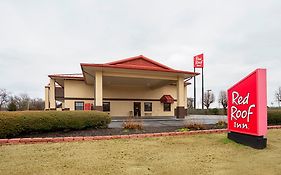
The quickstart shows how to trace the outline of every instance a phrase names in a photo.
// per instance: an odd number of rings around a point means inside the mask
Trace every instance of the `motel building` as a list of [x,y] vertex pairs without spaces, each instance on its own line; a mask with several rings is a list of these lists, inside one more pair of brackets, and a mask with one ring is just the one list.
[[45,110],[95,110],[107,112],[112,116],[116,117],[121,116],[149,117],[150,116],[175,116],[179,118],[185,117],[187,113],[187,90],[188,80],[199,74],[197,73],[173,69],[150,59],[144,56],[138,56],[102,64],[80,63],[82,74],[57,74],[49,75],[50,80],[49,84],[45,87]]

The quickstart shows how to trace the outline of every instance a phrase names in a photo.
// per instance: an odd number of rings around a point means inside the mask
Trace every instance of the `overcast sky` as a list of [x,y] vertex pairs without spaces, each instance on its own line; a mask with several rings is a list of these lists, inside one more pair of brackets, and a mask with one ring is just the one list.
[[[162,0],[101,0],[97,1],[77,0],[56,0],[52,1],[34,0],[0,0],[0,88],[5,88],[14,94],[27,93],[32,97],[44,97],[44,87],[49,81],[47,75],[55,73],[81,73],[80,62],[101,63],[134,56],[141,54],[176,69],[193,71],[193,56],[204,52],[205,58],[205,67],[204,72],[206,89],[212,89],[215,93],[217,106],[217,97],[220,90],[225,90],[249,73],[258,68],[267,68],[268,74],[268,105],[275,104],[274,93],[281,84],[281,55],[281,1],[263,0],[227,0],[212,1],[208,0],[181,1],[175,0],[166,1]],[[201,84],[198,76],[197,81],[198,94],[197,99],[201,98],[200,93]],[[193,97],[193,86],[189,86],[189,96]]]

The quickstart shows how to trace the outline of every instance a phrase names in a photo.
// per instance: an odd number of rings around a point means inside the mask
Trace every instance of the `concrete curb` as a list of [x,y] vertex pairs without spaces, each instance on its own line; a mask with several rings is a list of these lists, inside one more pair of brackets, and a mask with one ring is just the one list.
[[[227,131],[227,129],[214,129],[210,130],[200,130],[196,131],[180,132],[170,132],[154,133],[140,134],[122,135],[102,136],[90,136],[80,137],[82,136],[76,137],[64,137],[44,138],[20,138],[4,139],[0,139],[0,145],[24,144],[47,143],[70,142],[86,141],[101,140],[121,139],[142,138],[153,137],[174,136],[192,135],[201,134],[222,133],[228,132]],[[268,129],[281,129],[281,125],[277,125],[275,126],[268,126]]]

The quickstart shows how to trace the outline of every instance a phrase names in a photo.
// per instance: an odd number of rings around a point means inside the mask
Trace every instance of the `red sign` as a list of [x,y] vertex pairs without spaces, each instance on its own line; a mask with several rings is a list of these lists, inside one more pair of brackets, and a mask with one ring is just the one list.
[[264,136],[267,131],[267,106],[266,83],[266,69],[257,69],[232,87],[228,91],[228,130],[231,131],[236,132],[258,136]]
[[204,61],[203,54],[199,54],[201,55],[194,56],[194,68],[203,68],[204,66]]

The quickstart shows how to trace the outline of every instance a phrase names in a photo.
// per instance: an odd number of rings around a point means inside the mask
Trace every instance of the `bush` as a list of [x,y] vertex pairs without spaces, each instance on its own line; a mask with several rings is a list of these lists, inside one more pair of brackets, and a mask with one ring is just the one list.
[[111,119],[109,115],[105,113],[101,112],[93,111],[63,111],[65,112],[59,111],[35,111],[31,112],[28,111],[24,112],[0,112],[0,138],[9,138],[19,136],[22,134],[27,134],[33,132],[45,132],[67,130],[78,130],[90,128],[106,128],[111,121]]
[[268,110],[268,125],[281,125],[281,110]]
[[129,120],[124,121],[122,127],[123,125],[123,129],[135,129],[142,130],[143,128],[143,123],[140,121],[135,120],[131,119],[127,119]]
[[214,108],[210,110],[210,113],[213,115],[218,115],[219,114],[219,110],[216,108]]
[[176,132],[188,132],[190,130],[187,128],[179,128],[181,129],[177,129]]
[[188,129],[189,130],[205,130],[206,128],[206,126],[204,124],[196,122],[189,122],[185,123],[184,127]]
[[10,111],[16,111],[17,110],[17,106],[16,105],[13,101],[9,103],[7,107],[7,110]]
[[227,127],[227,123],[225,121],[221,120],[222,121],[218,121],[215,125],[215,128],[218,129],[228,128]]

